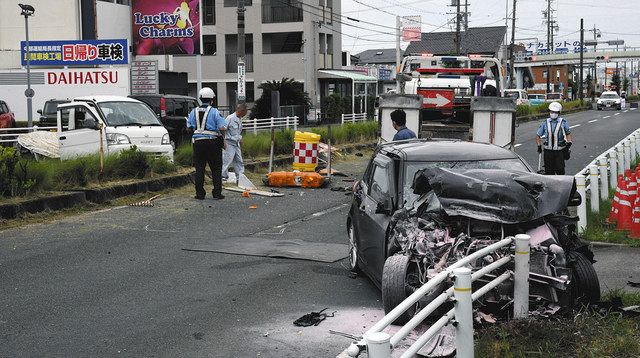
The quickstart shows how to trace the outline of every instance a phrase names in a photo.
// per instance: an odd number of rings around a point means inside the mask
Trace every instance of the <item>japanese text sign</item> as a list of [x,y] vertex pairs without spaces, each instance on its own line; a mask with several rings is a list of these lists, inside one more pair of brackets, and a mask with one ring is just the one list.
[[[83,40],[61,41],[29,41],[29,51],[30,65],[35,66],[76,66],[99,65],[109,65],[128,64],[128,44],[126,39],[117,39],[113,40]],[[27,64],[27,49],[25,41],[21,41],[21,60],[23,66]]]

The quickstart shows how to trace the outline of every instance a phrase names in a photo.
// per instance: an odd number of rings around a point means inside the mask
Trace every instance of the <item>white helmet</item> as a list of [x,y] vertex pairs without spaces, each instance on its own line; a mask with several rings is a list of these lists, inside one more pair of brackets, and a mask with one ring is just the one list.
[[562,106],[559,102],[555,102],[555,101],[549,104],[549,111],[554,112],[561,112],[562,110]]
[[213,90],[211,88],[207,87],[203,87],[199,92],[199,98],[204,99],[211,99],[215,98],[215,94]]

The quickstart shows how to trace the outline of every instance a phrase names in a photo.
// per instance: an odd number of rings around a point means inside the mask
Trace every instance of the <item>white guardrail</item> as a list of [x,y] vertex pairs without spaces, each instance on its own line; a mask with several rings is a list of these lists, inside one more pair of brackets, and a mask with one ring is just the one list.
[[17,143],[17,136],[20,134],[27,133],[33,131],[57,131],[57,126],[49,127],[44,127],[34,126],[32,127],[8,128],[0,128],[0,143]]
[[631,169],[631,165],[640,156],[640,128],[630,134],[608,150],[603,153],[595,159],[575,176],[577,189],[583,199],[577,213],[579,218],[578,227],[578,232],[581,233],[586,229],[587,223],[587,198],[590,203],[590,210],[594,213],[599,213],[600,207],[600,200],[605,200],[609,199],[610,188],[615,190],[617,183],[618,174],[624,174],[626,169]]
[[[422,322],[441,305],[453,299],[455,306],[438,320],[400,356],[403,358],[414,357],[417,352],[433,338],[441,328],[454,320],[456,324],[456,357],[473,357],[474,352],[472,303],[503,282],[514,276],[514,319],[524,318],[528,317],[529,305],[529,286],[528,282],[529,272],[530,240],[529,235],[517,235],[502,240],[484,248],[458,261],[431,279],[407,298],[368,330],[360,341],[352,344],[345,352],[351,357],[356,357],[365,350],[369,358],[390,358],[392,350]],[[431,291],[450,277],[454,277],[454,285],[434,299],[422,309],[393,336],[383,331],[403,313]],[[515,255],[504,257],[474,272],[465,266],[504,247],[510,246],[515,242]],[[472,282],[515,260],[514,272],[508,270],[474,292],[472,292]]]
[[260,119],[255,118],[253,119],[247,119],[242,121],[245,130],[251,131],[255,134],[261,130],[269,130],[272,128],[285,128],[287,129],[292,128],[297,131],[298,123],[298,116],[287,116],[285,117],[270,118]]
[[342,114],[341,117],[341,124],[350,123],[355,123],[359,121],[365,121],[367,120],[366,113],[354,113],[350,114]]

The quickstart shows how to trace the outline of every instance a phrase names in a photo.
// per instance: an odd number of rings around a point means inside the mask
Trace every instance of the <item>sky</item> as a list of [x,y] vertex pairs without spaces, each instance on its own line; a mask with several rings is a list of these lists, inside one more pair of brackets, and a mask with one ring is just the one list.
[[[445,31],[455,31],[454,22],[446,23],[455,17],[450,14],[456,8],[449,6],[452,0],[342,0],[342,32],[343,50],[356,54],[367,49],[378,48],[395,48],[395,16],[421,15],[422,32]],[[585,39],[593,39],[593,31],[587,31],[595,27],[601,31],[600,41],[621,39],[625,41],[625,45],[631,47],[635,46],[640,47],[640,25],[637,20],[640,16],[640,6],[633,5],[637,0],[554,0],[551,5],[559,27],[554,39],[565,41],[579,41],[580,18],[584,18]],[[516,38],[526,42],[531,38],[537,38],[541,41],[545,41],[547,32],[542,11],[547,9],[547,0],[517,0],[516,17]],[[467,0],[469,4],[469,27],[496,26],[505,24],[506,7],[508,2],[510,19],[514,0]],[[408,43],[402,43],[402,48],[406,48]],[[358,22],[348,19],[344,16],[360,21]],[[597,48],[607,48],[606,44]],[[509,26],[509,39],[512,30]]]

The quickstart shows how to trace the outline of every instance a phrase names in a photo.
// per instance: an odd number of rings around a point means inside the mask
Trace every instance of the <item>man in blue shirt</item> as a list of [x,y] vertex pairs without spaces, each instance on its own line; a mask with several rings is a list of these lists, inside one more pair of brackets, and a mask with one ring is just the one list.
[[563,118],[559,117],[562,107],[560,103],[556,102],[552,102],[549,106],[550,115],[539,127],[537,131],[536,141],[538,154],[543,152],[542,141],[544,138],[544,166],[546,175],[565,175],[565,154],[567,154],[572,144],[572,137],[568,122]]
[[199,95],[202,105],[192,110],[187,119],[187,128],[194,133],[192,135],[193,151],[193,159],[196,172],[195,175],[195,187],[196,193],[195,198],[202,201],[205,197],[206,192],[204,188],[204,174],[207,163],[212,172],[213,186],[212,195],[214,199],[223,199],[222,191],[222,150],[225,145],[224,138],[226,127],[225,119],[212,104],[215,94],[211,88],[205,87],[200,90]]
[[397,131],[393,138],[393,141],[404,140],[415,138],[417,138],[416,134],[411,130],[406,127],[406,114],[402,109],[397,109],[390,114],[393,126]]

